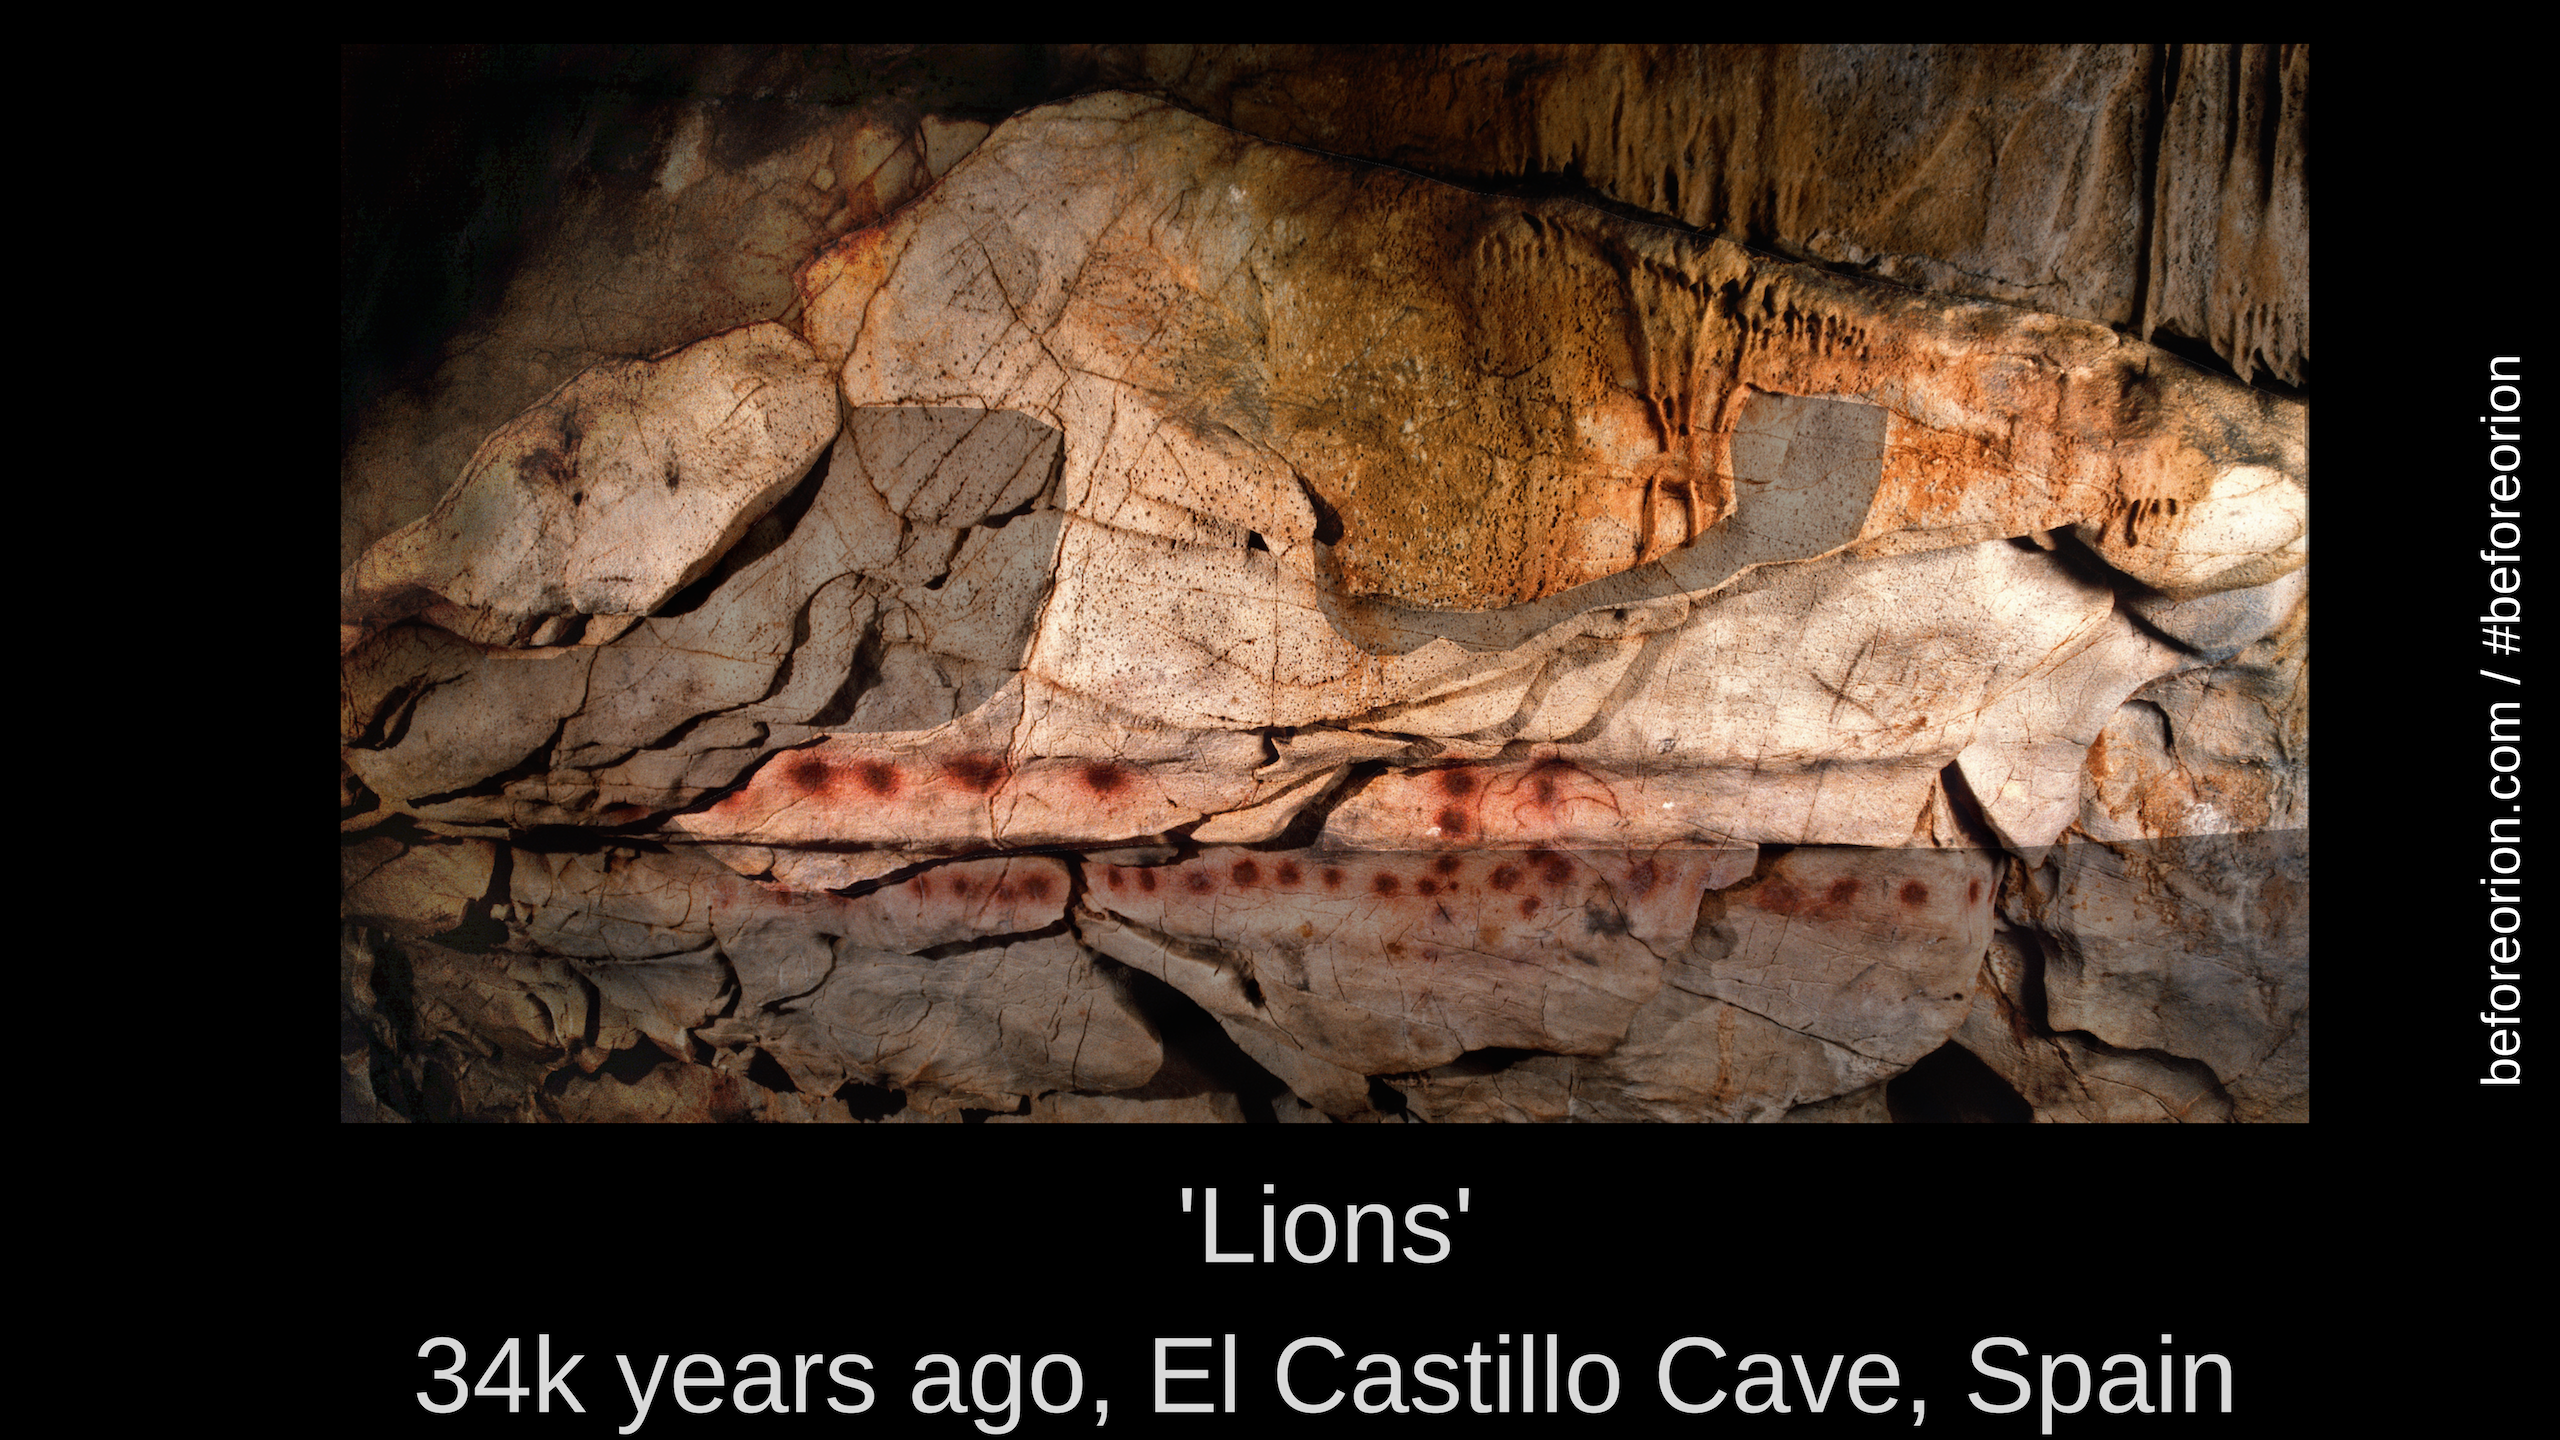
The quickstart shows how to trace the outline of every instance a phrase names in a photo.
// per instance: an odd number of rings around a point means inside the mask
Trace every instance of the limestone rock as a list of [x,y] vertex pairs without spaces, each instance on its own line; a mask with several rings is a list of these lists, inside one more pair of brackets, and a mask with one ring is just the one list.
[[[355,338],[439,290],[479,296],[424,358],[357,356],[355,374],[396,377],[376,398],[356,378],[341,473],[341,569],[376,539],[426,511],[489,430],[589,364],[663,349],[757,320],[790,320],[793,271],[816,246],[877,221],[950,169],[993,116],[1099,88],[1150,91],[1247,134],[1495,190],[1565,188],[1774,253],[1879,275],[1919,289],[2002,301],[2209,348],[2239,373],[2308,384],[2308,46],[877,46],[781,48],[353,47],[342,198],[348,214],[347,309]],[[559,129],[489,137],[477,158],[452,133],[522,106],[547,101]]]
[[[1406,177],[1242,140],[1170,107],[1105,94],[1018,116],[914,207],[829,249],[803,277],[810,333],[855,404],[977,404],[1049,417],[1069,435],[1060,493],[1072,566],[1140,580],[1182,557],[1194,583],[1274,606],[1283,636],[1330,591],[1393,652],[1426,640],[1436,627],[1401,613],[1532,602],[1657,560],[1715,529],[1754,481],[1786,501],[1783,520],[1740,525],[1762,545],[1708,544],[1663,583],[1621,585],[1606,598],[1715,587],[1748,564],[1812,557],[1883,531],[1947,531],[1945,543],[2148,509],[2210,511],[2211,565],[2185,554],[2189,518],[2126,531],[2144,566],[2197,593],[2216,588],[2244,544],[2282,547],[2302,459],[2298,412],[2210,385],[2099,329],[1987,307],[1932,304],[1566,206],[1495,203]],[[1760,404],[1763,391],[1871,404],[1862,438],[1837,408]],[[1273,674],[1347,672],[1302,641]],[[1796,475],[1784,460],[1797,427],[1827,458]],[[1994,511],[1954,499],[2026,486]],[[2235,441],[2268,463],[2233,465]]]
[[704,340],[659,359],[606,365],[588,370],[488,437],[452,489],[429,514],[376,543],[349,573],[342,599],[342,626],[375,624],[417,613],[466,638],[497,645],[552,645],[585,641],[591,617],[603,617],[596,641],[611,639],[704,571],[795,483],[836,431],[835,404],[823,371],[799,337],[768,323]]
[[2040,1120],[2307,1116],[2308,405],[2204,374],[2089,320],[1814,268],[1559,200],[1496,196],[1259,139],[1143,96],[1105,92],[976,124],[919,124],[912,203],[808,254],[796,316],[589,371],[496,432],[435,511],[369,548],[342,581],[342,1114],[350,1118],[897,1120],[1864,1120],[1980,1110],[1932,1098],[1954,1075]]
[[460,928],[489,891],[496,863],[497,848],[486,841],[465,840],[410,846],[388,836],[378,835],[341,848],[343,911],[397,936],[424,939]]
[[1932,291],[1972,295],[2209,344],[2236,371],[2307,385],[2309,349],[2309,45],[1731,45],[1443,45],[1355,46],[1189,45],[1099,47],[1099,79],[1157,93],[1238,130],[1330,153],[1365,157],[1483,189],[1570,180],[1625,206],[1785,254],[1846,265]]
[[2232,1103],[2206,1065],[2156,1052],[2116,1049],[2083,1033],[2047,1033],[2030,1018],[2024,987],[2030,968],[2026,937],[2007,931],[1997,934],[1985,959],[1985,982],[1975,992],[1975,1006],[1954,1038],[1969,1054],[1978,1057],[2032,1107],[2038,1120],[2059,1122],[2198,1123],[2232,1119]]
[[[812,48],[389,46],[349,47],[342,178],[344,309],[350,329],[341,363],[374,383],[354,399],[340,471],[341,571],[378,539],[429,511],[491,431],[588,367],[661,352],[750,324],[788,319],[794,270],[817,245],[880,218],[930,183],[923,118],[935,101],[904,78],[888,78],[881,102],[845,105],[842,80]],[[405,336],[404,317],[435,315],[441,299],[448,328]],[[499,120],[529,111],[554,123],[512,129]]]

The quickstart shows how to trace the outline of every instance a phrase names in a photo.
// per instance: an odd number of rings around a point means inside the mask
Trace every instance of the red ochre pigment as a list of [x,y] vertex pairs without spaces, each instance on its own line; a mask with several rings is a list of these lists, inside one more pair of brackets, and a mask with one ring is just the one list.
[[942,772],[951,783],[968,792],[981,795],[990,794],[1002,785],[1008,774],[1008,767],[1002,757],[986,753],[973,753],[952,757],[942,763]]

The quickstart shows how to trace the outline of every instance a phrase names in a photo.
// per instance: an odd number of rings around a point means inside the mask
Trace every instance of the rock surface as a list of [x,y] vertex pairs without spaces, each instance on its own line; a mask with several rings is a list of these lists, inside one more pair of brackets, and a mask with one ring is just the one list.
[[[374,544],[347,577],[342,608],[342,651],[372,629],[417,613],[449,632],[488,644],[531,646],[610,641],[717,561],[800,478],[837,430],[836,403],[823,366],[801,339],[779,325],[759,324],[683,348],[657,360],[603,365],[584,372],[488,438],[454,487],[429,514]],[[591,617],[607,621],[589,639]]]
[[2143,338],[2201,342],[2240,373],[2308,385],[2309,46],[1110,46],[1093,57],[1108,83],[1157,92],[1245,132],[1333,153],[1367,157],[1476,187],[1576,183],[1620,205],[1801,259],[1833,262],[1931,291],[1977,296],[2128,328]]
[[[367,540],[342,583],[342,1117],[603,1119],[1876,1119],[1991,1110],[2057,1120],[2307,1117],[2307,404],[2205,373],[2103,325],[2105,304],[2015,307],[1907,270],[1918,290],[1559,199],[1498,195],[1264,140],[1146,95],[1106,91],[979,123],[916,122],[913,201],[802,255],[788,317],[575,374],[491,434],[423,518]],[[2102,134],[2150,102],[2137,52],[2019,55],[1982,73],[2098,100]],[[1570,51],[1541,95],[1655,86],[1674,120],[1724,92],[1662,78],[1696,53]],[[1421,171],[1538,176],[1546,160],[1454,144]],[[1805,51],[1800,75],[1871,64],[1921,85],[1949,62]],[[1243,100],[1356,63],[1330,51],[1222,92]],[[1697,146],[1628,131],[1605,178]],[[2034,104],[1996,165],[2027,186]],[[2115,263],[2068,226],[2054,246],[2093,274]],[[1362,123],[1431,127],[1404,114],[1420,72]],[[2264,237],[2292,221],[2233,216],[2217,234]]]

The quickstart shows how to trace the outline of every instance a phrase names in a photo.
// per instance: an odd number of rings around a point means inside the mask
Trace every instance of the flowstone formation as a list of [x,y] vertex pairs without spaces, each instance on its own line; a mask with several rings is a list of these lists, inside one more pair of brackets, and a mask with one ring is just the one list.
[[786,314],[581,372],[490,433],[431,510],[369,542],[341,578],[343,1112],[357,1118],[1848,1120],[2009,1113],[2047,1119],[2263,1119],[2307,1116],[2307,405],[2194,367],[2103,324],[1788,262],[1694,231],[1557,199],[1506,197],[1241,133],[1155,97],[1110,90],[1035,107],[968,136],[903,207],[814,251]]

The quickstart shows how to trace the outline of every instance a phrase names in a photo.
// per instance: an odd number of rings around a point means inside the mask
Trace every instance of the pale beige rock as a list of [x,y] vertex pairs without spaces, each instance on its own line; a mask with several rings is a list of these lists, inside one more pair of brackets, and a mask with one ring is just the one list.
[[2145,623],[2210,660],[2223,661],[2284,623],[2307,596],[2308,565],[2272,583],[2180,601],[2157,595],[2128,596],[2125,607]]
[[769,875],[774,884],[793,890],[842,890],[917,864],[917,856],[901,849],[845,852],[791,849],[763,850],[764,864],[729,857],[729,847],[705,846],[704,851],[750,877]]
[[855,899],[763,885],[680,855],[609,849],[598,853],[513,852],[514,919],[527,941],[558,954],[595,958],[677,953],[716,937],[725,945],[772,931],[797,936],[821,924],[830,936],[879,950],[921,951],[971,938],[1038,931],[1061,919],[1067,894],[1066,872],[1058,860],[1030,855],[940,865]]
[[2237,1119],[2307,1118],[2309,919],[2307,602],[2297,594],[2284,621],[2225,662],[2172,675],[2139,691],[2118,710],[2086,754],[2081,807],[2064,845],[2027,855],[2037,862],[2003,909],[2008,919],[2041,942],[2047,1022],[2057,1031],[2082,1031],[2118,1051],[2156,1051],[2209,1066]]
[[848,842],[952,850],[992,846],[1141,839],[1255,800],[1254,769],[1263,754],[1258,737],[1229,731],[1176,732],[1154,729],[1067,697],[1013,686],[987,705],[933,731],[841,736],[779,757],[719,803],[674,822],[695,835],[779,843]]
[[604,1062],[605,1050],[588,1046],[584,1038],[595,1015],[590,993],[566,958],[554,956],[456,950],[430,941],[407,941],[400,947],[406,959],[414,1023],[424,1048],[445,1050],[456,1062],[447,1070],[458,1086],[463,1111],[512,1119],[533,1108],[534,1087],[552,1070],[564,1064],[590,1070]]
[[2117,1050],[2095,1044],[2082,1035],[2049,1033],[2026,1017],[2021,996],[2027,966],[2020,937],[2005,933],[1997,936],[1986,960],[1987,982],[1976,991],[1974,1007],[1954,1039],[1982,1059],[2031,1105],[2039,1122],[2198,1123],[2231,1119],[2232,1105],[2205,1066],[2152,1053]]
[[1419,1116],[1432,1121],[1771,1122],[1785,1119],[1800,1106],[1876,1086],[1898,1068],[1782,1026],[1736,1006],[1705,999],[1684,985],[1685,969],[1674,964],[1656,998],[1632,1019],[1626,1039],[1607,1057],[1537,1056],[1489,1069],[1466,1061],[1390,1082]]
[[1069,936],[1034,939],[928,959],[844,945],[830,957],[824,944],[777,950],[770,935],[733,953],[743,986],[739,1014],[705,1029],[705,1039],[719,1045],[757,1044],[773,1055],[804,1091],[826,1093],[852,1080],[898,1086],[919,1111],[972,1107],[1012,1110],[1031,1094],[1053,1090],[1119,1091],[1145,1084],[1162,1062],[1161,1042],[1131,1009],[1123,989]]
[[2307,838],[2303,831],[2276,831],[2057,846],[2021,889],[2012,914],[2047,939],[2044,973],[2047,1021],[2057,1031],[2085,1031],[2119,1050],[2156,1050],[2202,1061],[2229,1091],[2240,1119],[2307,1118],[2308,988]]
[[488,814],[485,805],[441,803],[540,754],[588,691],[587,676],[596,650],[581,648],[562,653],[485,653],[437,629],[405,624],[361,643],[342,667],[341,735],[344,760],[368,788],[391,808],[445,819],[478,820]]
[[[728,1050],[762,1049],[809,1095],[827,1096],[850,1082],[890,1084],[926,1110],[973,1104],[1005,1109],[1049,1089],[1120,1090],[1144,1084],[1162,1061],[1161,1046],[1112,978],[1096,971],[1072,940],[1046,933],[1063,917],[1069,886],[1063,864],[1047,857],[1013,857],[938,866],[854,899],[763,885],[679,856],[543,854],[518,850],[515,857],[516,926],[527,942],[555,955],[584,957],[575,968],[617,1001],[634,1030],[679,1049],[689,1034]],[[715,974],[736,999],[726,1018],[713,1018],[721,995],[700,982]]]
[[1423,1069],[1490,1045],[1595,1054],[1608,1048],[1658,982],[1659,961],[1647,943],[1684,941],[1706,881],[1728,871],[1717,852],[1397,854],[1207,850],[1188,863],[1164,867],[1108,867],[1089,873],[1083,893],[1094,913],[1090,933],[1101,950],[1173,984],[1232,1026],[1259,1029],[1334,1066],[1363,1075]]
[[1990,865],[1978,853],[1799,849],[1770,864],[1756,882],[1707,895],[1694,940],[1665,958],[1661,989],[1629,1019],[1624,1038],[1603,1057],[1540,1055],[1503,1064],[1467,1059],[1392,1083],[1425,1118],[1445,1120],[1808,1120],[1803,1108],[1856,1094],[1854,1114],[1872,1114],[1882,1082],[1944,1043],[1969,1015],[1990,920]]
[[[427,222],[407,205],[413,179],[394,181],[395,208],[370,218],[405,247],[395,265],[477,263],[467,280],[494,292],[426,357],[423,377],[398,374],[358,411],[340,466],[340,571],[375,541],[429,511],[490,432],[589,366],[659,353],[740,326],[793,318],[792,272],[817,246],[896,209],[928,182],[914,105],[825,103],[804,67],[807,50],[703,49],[692,93],[673,100],[655,85],[564,70],[542,87],[546,109],[569,120],[550,151],[518,155],[501,185],[475,174],[468,188],[485,206],[470,235],[410,240]],[[508,217],[509,192],[520,183],[527,227],[509,236],[480,228]],[[399,146],[424,131],[412,99],[399,106]],[[512,101],[474,106],[468,88],[457,108],[476,125]],[[416,160],[466,160],[470,147],[429,147]],[[417,293],[419,278],[402,273],[389,283],[404,299]],[[371,177],[352,173],[341,198],[363,196]],[[636,56],[647,70],[664,62],[644,47]],[[409,56],[432,56],[432,47],[402,47]]]
[[1332,767],[1288,783],[1267,799],[1208,817],[1191,830],[1191,838],[1201,844],[1218,845],[1254,844],[1278,839],[1305,814],[1316,808],[1326,795],[1340,787],[1347,772],[1343,767]]
[[2012,691],[1981,711],[1974,738],[1956,757],[1956,765],[1988,824],[2012,847],[2029,848],[2052,844],[2079,813],[2085,755],[2120,701],[2127,680],[2141,681],[2183,667],[2187,657],[2136,629],[2120,612],[2111,611],[2095,626],[2049,656],[2032,683]]
[[498,848],[484,840],[410,846],[379,835],[341,849],[342,915],[360,918],[395,935],[420,938],[441,934],[458,927],[488,893]]
[[[2123,688],[2175,663],[2175,652],[2146,642],[2111,613],[2112,595],[2041,552],[2002,542],[1870,561],[1836,561],[1755,572],[1648,649],[1642,684],[1612,694],[1594,734],[1564,752],[1619,771],[1651,770],[1646,794],[1615,822],[1657,832],[1743,841],[1902,845],[1945,766],[1967,752],[2027,770],[2057,733],[2092,737]],[[2077,751],[2066,782],[2076,800]]]
[[1778,856],[1752,883],[1717,894],[1690,948],[1698,992],[1751,1010],[1774,1022],[1897,1065],[1908,1065],[1937,1047],[1964,1019],[1989,934],[2001,863],[1979,852],[1802,847]]
[[[757,531],[712,574],[713,589],[694,607],[646,619],[612,644],[561,651],[482,653],[429,627],[399,626],[350,653],[342,686],[341,736],[364,755],[352,762],[394,804],[419,793],[454,796],[429,812],[443,820],[626,824],[687,805],[732,781],[760,755],[813,737],[812,721],[939,724],[978,708],[1012,676],[1043,586],[1023,581],[1045,573],[1039,517],[976,529],[1029,503],[1054,463],[1055,432],[992,412],[869,411],[857,413],[793,524],[768,536]],[[494,794],[487,782],[533,755],[551,741],[539,773],[510,779]],[[889,509],[881,487],[925,513],[911,520]],[[878,672],[865,674],[864,651],[878,655]],[[431,723],[411,725],[421,704]]]
[[1892,1119],[1886,1085],[1879,1085],[1826,1100],[1810,1101],[1792,1108],[1780,1118],[1782,1123],[1844,1123],[1855,1124],[1888,1123]]
[[657,864],[641,852],[629,849],[607,849],[591,853],[516,852],[511,867],[512,908],[510,918],[530,945],[559,955],[589,958],[629,958],[668,955],[700,949],[710,937],[710,907],[719,892],[705,885],[716,874]]
[[798,336],[767,323],[706,339],[657,359],[599,366],[576,377],[485,440],[449,493],[427,515],[376,542],[348,573],[342,587],[342,622],[383,623],[417,613],[471,640],[513,646],[597,643],[612,638],[704,571],[798,480],[836,431],[836,409],[824,371]]
[[496,917],[508,922],[510,954],[479,957],[455,950],[426,949],[417,965],[422,976],[437,966],[452,977],[451,988],[476,991],[484,1005],[509,988],[527,991],[537,1021],[517,1026],[527,1041],[560,1049],[561,1058],[591,1070],[609,1052],[632,1048],[646,1038],[670,1055],[689,1054],[689,1032],[713,1019],[734,982],[711,942],[704,890],[684,874],[650,866],[637,851],[563,855],[513,849],[503,855],[510,891]]
[[612,955],[569,958],[569,966],[595,990],[599,1014],[594,1051],[636,1051],[644,1040],[658,1053],[692,1059],[694,1032],[713,1022],[735,991],[735,977],[716,947],[707,944],[695,949],[638,956]]
[[2109,564],[2173,599],[2186,600],[2240,588],[2267,585],[2307,563],[2309,508],[2299,455],[2291,457],[2287,468],[2259,464],[2217,465],[2190,451],[2150,470],[2136,482],[2146,494],[2130,494],[2104,517],[2079,522],[2072,530]]

